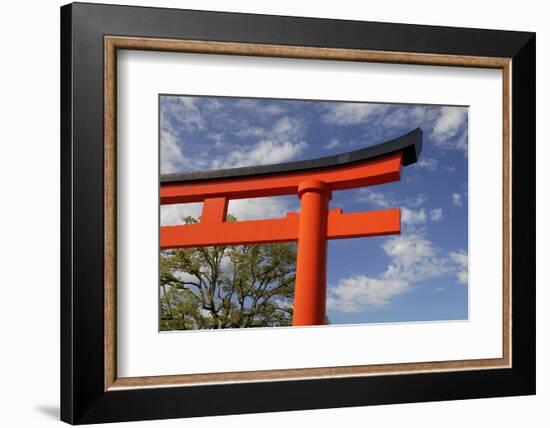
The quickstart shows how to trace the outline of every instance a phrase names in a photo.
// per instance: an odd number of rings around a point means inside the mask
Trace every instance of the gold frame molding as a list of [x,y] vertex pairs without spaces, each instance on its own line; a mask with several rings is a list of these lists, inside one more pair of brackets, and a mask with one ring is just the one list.
[[[274,45],[127,37],[105,36],[104,41],[104,390],[118,389],[246,382],[316,378],[353,377],[374,375],[504,368],[511,367],[511,202],[512,165],[511,160],[511,58],[428,54]],[[117,120],[116,111],[117,49],[272,57],[426,65],[433,65],[501,69],[503,85],[503,288],[503,358],[372,365],[216,373],[118,378],[116,364],[116,209],[116,138]]]

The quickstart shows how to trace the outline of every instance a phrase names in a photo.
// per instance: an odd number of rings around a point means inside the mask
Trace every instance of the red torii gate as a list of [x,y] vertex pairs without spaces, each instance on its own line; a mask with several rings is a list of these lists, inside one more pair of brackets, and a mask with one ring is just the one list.
[[[199,202],[204,202],[200,223],[160,227],[160,249],[192,247],[258,244],[297,241],[298,245],[293,320],[294,326],[325,324],[327,239],[336,239],[400,234],[400,208],[377,211],[349,213],[344,214],[341,209],[328,209],[332,191],[375,185],[400,180],[401,167],[417,162],[422,146],[422,131],[418,128],[407,134],[387,142],[355,151],[327,157],[304,161],[220,170],[163,175],[161,179],[160,205]],[[236,199],[297,194],[301,201],[300,213],[287,213],[285,218],[279,219],[226,222],[227,208],[229,199]]]

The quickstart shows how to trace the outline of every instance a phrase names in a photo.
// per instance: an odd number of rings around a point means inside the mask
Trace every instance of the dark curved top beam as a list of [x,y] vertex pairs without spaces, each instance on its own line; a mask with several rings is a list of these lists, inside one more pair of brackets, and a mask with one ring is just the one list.
[[401,164],[405,166],[416,163],[422,149],[422,131],[419,127],[408,133],[394,139],[369,147],[336,155],[307,160],[265,165],[234,168],[227,169],[166,174],[161,176],[161,183],[193,182],[198,181],[264,175],[277,174],[309,170],[330,167],[347,165],[383,157],[400,151],[403,155]]

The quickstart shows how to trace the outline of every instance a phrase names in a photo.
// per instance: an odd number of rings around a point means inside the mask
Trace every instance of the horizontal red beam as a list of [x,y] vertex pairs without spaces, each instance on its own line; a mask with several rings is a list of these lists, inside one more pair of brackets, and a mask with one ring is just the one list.
[[160,191],[160,201],[161,205],[182,203],[201,202],[206,198],[223,197],[230,199],[237,199],[296,194],[300,183],[307,180],[319,180],[328,184],[331,190],[340,190],[367,186],[400,180],[402,153],[395,153],[385,157],[357,164],[277,175],[220,179],[204,182],[194,182],[170,183],[162,184]]
[[342,209],[338,208],[330,211],[328,216],[327,239],[336,239],[379,236],[395,234],[400,234],[400,208],[384,210],[364,212],[356,212],[343,214]]
[[297,240],[298,220],[298,215],[289,214],[286,218],[282,219],[225,222],[217,224],[197,224],[170,226],[161,226],[160,239],[161,249],[212,246],[239,245],[293,241]]
[[[160,228],[160,245],[162,249],[193,247],[215,246],[260,244],[298,241],[299,213],[288,213],[284,219],[258,220],[195,224],[171,226],[164,226]],[[327,239],[337,239],[387,235],[400,233],[400,210],[397,208],[386,210],[343,214],[341,209],[330,210],[328,217]]]

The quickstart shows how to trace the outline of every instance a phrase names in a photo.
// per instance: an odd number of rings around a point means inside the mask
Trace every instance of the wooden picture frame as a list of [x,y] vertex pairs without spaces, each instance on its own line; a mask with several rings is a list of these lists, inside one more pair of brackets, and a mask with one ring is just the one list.
[[[350,406],[531,394],[535,393],[535,35],[531,33],[239,14],[75,3],[61,8],[61,166],[62,213],[61,374],[61,420],[74,424]],[[503,358],[471,360],[257,371],[130,378],[116,377],[116,53],[119,49],[372,62],[502,69],[503,83],[503,293]]]

